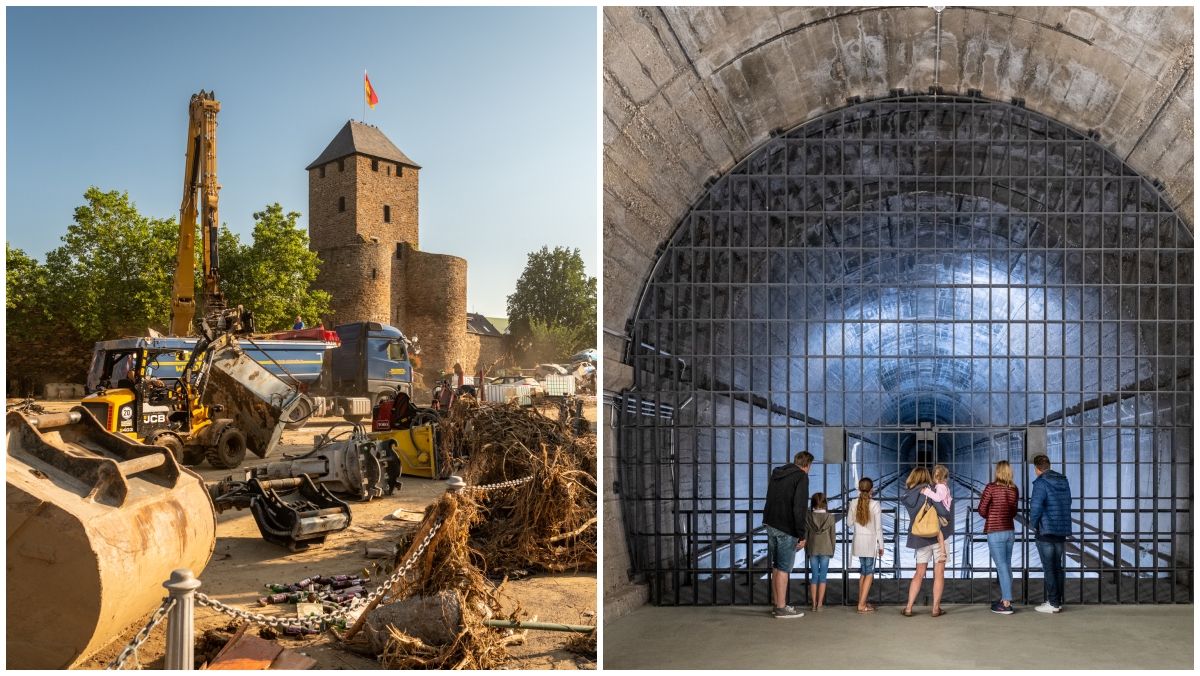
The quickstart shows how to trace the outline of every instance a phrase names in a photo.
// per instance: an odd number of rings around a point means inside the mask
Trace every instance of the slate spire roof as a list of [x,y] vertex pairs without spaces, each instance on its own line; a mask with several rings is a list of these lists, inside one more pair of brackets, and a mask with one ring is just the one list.
[[411,160],[401,151],[376,127],[349,120],[315,161],[306,167],[307,171],[329,162],[355,154],[359,154],[390,161],[418,169],[422,168]]

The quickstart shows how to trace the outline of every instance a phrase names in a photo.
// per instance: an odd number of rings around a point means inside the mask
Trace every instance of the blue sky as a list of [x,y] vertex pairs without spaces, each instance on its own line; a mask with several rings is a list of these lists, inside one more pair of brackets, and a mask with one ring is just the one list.
[[181,199],[188,101],[200,89],[214,90],[221,105],[218,136],[221,220],[249,241],[253,213],[274,202],[307,216],[307,167],[349,119],[362,119],[364,68],[381,100],[365,117],[422,167],[420,178],[421,249],[468,259],[468,310],[504,317],[506,300],[523,268],[527,253],[543,245],[579,248],[590,275],[597,276],[596,12],[594,8],[6,8],[7,15],[7,241],[40,259],[58,244],[88,186],[128,191],[142,215],[177,217]]

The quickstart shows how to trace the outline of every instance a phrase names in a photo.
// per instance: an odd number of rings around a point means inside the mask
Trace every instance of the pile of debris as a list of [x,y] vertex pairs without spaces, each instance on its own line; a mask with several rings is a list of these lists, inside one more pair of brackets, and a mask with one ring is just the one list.
[[480,566],[490,574],[497,575],[517,569],[532,569],[554,572],[594,570],[597,560],[597,524],[596,441],[594,435],[576,436],[564,421],[551,419],[536,410],[509,404],[481,405],[464,396],[442,422],[442,457],[458,459],[461,475],[469,486],[488,486],[530,477],[528,484],[504,487],[479,496],[483,517],[471,529],[471,544],[481,557]]
[[[556,572],[594,568],[597,560],[596,535],[597,493],[595,436],[575,436],[566,424],[514,404],[481,404],[463,396],[441,423],[441,450],[469,487],[446,495],[428,507],[418,530],[402,537],[393,564],[398,567],[424,548],[409,574],[397,580],[387,596],[391,602],[365,610],[359,647],[381,657],[384,667],[399,669],[433,668],[486,669],[503,666],[507,646],[525,641],[525,631],[486,625],[489,620],[517,621],[524,612],[519,606],[505,617],[498,597],[508,577],[497,585],[485,577],[524,568]],[[573,648],[584,654],[595,653],[594,633],[573,642]],[[353,626],[345,638],[356,639]]]
[[[407,551],[397,555],[395,562],[399,566],[419,550],[424,540],[430,536],[429,544],[415,564],[413,573],[397,581],[390,594],[396,601],[367,610],[363,625],[367,646],[372,653],[378,655],[386,669],[489,669],[501,667],[506,658],[506,646],[524,641],[524,632],[502,631],[485,625],[483,621],[499,617],[502,611],[498,595],[502,585],[492,585],[472,562],[472,553],[468,543],[471,528],[483,517],[478,504],[468,492],[444,496],[428,507],[425,519],[411,539]],[[518,608],[507,619],[517,620]]]

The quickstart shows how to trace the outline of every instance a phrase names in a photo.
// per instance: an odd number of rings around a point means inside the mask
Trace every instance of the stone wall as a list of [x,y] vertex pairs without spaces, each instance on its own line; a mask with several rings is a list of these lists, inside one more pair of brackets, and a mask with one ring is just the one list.
[[489,374],[493,375],[496,369],[505,368],[510,365],[510,360],[505,359],[509,352],[507,337],[502,335],[489,335],[477,334],[468,332],[465,337],[464,348],[464,359],[462,363],[464,370],[472,374],[481,369],[486,369],[490,367]]
[[392,275],[391,264],[394,246],[361,237],[357,243],[339,246],[327,246],[321,250],[320,255],[322,262],[318,276],[313,286],[331,293],[331,312],[321,318],[329,328],[345,323],[367,321],[386,323],[391,321],[390,303],[391,299]]
[[[419,248],[418,213],[418,170],[411,167],[403,167],[393,162],[357,155],[346,159],[347,164],[354,162],[357,192],[355,215],[358,234],[379,238],[381,244],[390,244],[394,250],[397,242],[410,242],[414,248]],[[384,205],[390,206],[390,222],[384,223]],[[373,168],[373,162],[377,162],[377,170]],[[395,175],[399,168],[401,175]]]
[[402,243],[392,254],[391,264],[392,270],[390,302],[391,312],[391,325],[399,329],[407,336],[412,336],[406,328],[408,323],[407,319],[406,298],[407,264],[416,249],[411,243]]
[[404,326],[399,327],[404,334],[418,336],[421,347],[422,371],[432,378],[441,370],[451,371],[456,361],[466,368],[468,364],[466,321],[466,281],[467,263],[464,259],[453,256],[427,253],[404,247],[406,281],[404,285]]
[[7,397],[30,396],[42,397],[44,385],[55,382],[85,384],[91,360],[93,347],[74,336],[74,332],[48,329],[46,339],[38,342],[21,342],[5,340],[5,388]]
[[[322,167],[315,167],[309,170],[309,200],[308,211],[310,250],[320,252],[329,247],[351,244],[356,240],[356,187],[358,167],[353,156],[327,163],[323,168],[325,175],[321,176]],[[340,197],[345,197],[345,211],[338,211]],[[339,171],[339,162],[344,168]]]
[[492,367],[492,371],[499,368],[505,368],[511,365],[511,360],[507,358],[510,351],[508,347],[508,337],[501,335],[491,335],[469,334],[477,337],[479,345],[478,354],[475,369]]

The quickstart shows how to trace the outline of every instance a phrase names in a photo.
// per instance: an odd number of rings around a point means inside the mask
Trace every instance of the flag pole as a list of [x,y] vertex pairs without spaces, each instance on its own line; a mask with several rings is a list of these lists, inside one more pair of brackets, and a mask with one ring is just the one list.
[[[367,95],[365,89],[364,85],[364,100],[363,105],[364,105],[362,123],[365,124],[366,102]],[[367,76],[367,70],[364,70],[364,84],[365,84]]]

